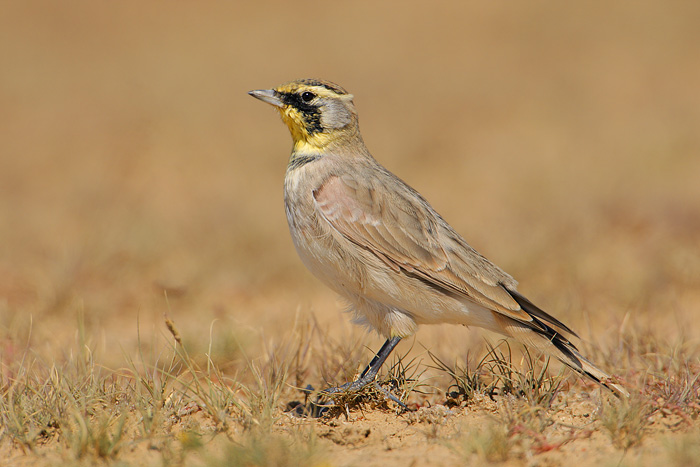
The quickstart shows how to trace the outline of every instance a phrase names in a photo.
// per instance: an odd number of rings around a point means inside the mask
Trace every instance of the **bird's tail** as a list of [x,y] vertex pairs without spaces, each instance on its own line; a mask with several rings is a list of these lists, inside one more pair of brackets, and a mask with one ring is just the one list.
[[619,397],[629,397],[629,392],[623,387],[615,382],[612,377],[583,356],[574,345],[567,339],[566,334],[576,335],[573,331],[545,312],[537,307],[516,291],[506,289],[516,301],[520,304],[522,309],[530,315],[532,321],[524,322],[500,315],[498,318],[507,334],[530,347],[538,349],[556,358],[573,370],[582,375],[587,377],[610,390]]
[[597,367],[591,362],[580,354],[575,348],[569,350],[574,357],[573,361],[568,355],[564,358],[557,356],[560,361],[574,370],[600,384],[613,392],[619,397],[629,398],[630,394],[624,387],[616,383],[610,375]]

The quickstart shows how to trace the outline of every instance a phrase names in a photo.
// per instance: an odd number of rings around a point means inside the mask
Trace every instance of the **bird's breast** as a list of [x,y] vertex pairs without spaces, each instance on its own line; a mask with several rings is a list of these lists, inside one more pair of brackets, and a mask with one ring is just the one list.
[[285,209],[291,236],[299,256],[310,272],[338,293],[347,297],[361,293],[365,279],[365,266],[352,251],[357,248],[339,235],[317,211],[313,192],[324,183],[323,164],[317,161],[287,171],[284,187]]

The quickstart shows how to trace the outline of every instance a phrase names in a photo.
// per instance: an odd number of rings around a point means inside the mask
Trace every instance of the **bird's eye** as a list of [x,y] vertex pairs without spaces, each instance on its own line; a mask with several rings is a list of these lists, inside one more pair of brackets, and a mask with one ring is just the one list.
[[306,103],[307,103],[314,99],[317,96],[313,93],[308,91],[301,93],[301,99]]

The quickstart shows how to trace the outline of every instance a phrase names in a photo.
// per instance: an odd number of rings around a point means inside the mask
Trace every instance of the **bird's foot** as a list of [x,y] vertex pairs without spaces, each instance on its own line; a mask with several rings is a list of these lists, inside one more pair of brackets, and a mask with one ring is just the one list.
[[308,397],[314,392],[314,388],[310,385],[303,390],[307,398],[307,403],[297,405],[292,407],[292,411],[301,416],[305,416],[314,418],[318,418],[328,413],[328,411],[337,405],[327,399],[333,399],[333,396],[339,397],[356,393],[371,384],[386,398],[394,402],[400,407],[402,412],[409,409],[403,402],[377,382],[370,379],[362,377],[355,381],[349,382],[337,387],[328,388],[323,390],[318,393],[318,397],[314,400],[308,400]]

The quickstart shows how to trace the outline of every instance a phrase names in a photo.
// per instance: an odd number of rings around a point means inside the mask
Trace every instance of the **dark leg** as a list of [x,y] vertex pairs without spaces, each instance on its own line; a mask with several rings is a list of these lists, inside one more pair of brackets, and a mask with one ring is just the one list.
[[[324,404],[320,401],[324,395],[330,395],[345,392],[355,392],[373,382],[379,370],[390,354],[400,341],[402,337],[394,337],[387,340],[365,369],[357,380],[346,383],[338,387],[329,388],[322,391],[319,397],[315,402],[311,403],[311,411],[310,415],[314,417],[319,417],[328,410],[330,406]],[[377,388],[386,395],[390,399],[397,403],[405,409],[405,405],[382,387]]]
[[354,392],[362,388],[373,381],[382,365],[402,338],[400,337],[392,337],[386,341],[378,352],[373,358],[369,364],[361,374],[359,378],[355,381],[344,384],[338,387],[330,388],[321,391],[326,394],[333,394],[341,392]]

